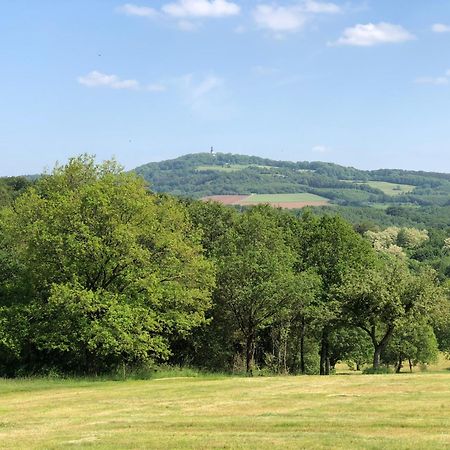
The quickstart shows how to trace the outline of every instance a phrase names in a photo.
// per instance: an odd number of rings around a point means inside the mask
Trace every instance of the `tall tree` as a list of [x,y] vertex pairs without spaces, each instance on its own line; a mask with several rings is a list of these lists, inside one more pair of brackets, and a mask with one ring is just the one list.
[[307,211],[303,216],[297,234],[298,271],[314,269],[321,278],[322,282],[322,292],[319,305],[320,315],[322,322],[322,332],[320,356],[320,374],[325,375],[330,373],[330,358],[329,335],[335,325],[339,325],[339,303],[335,297],[334,291],[342,283],[349,272],[358,271],[364,271],[374,263],[374,253],[369,243],[354,231],[351,225],[338,216],[330,216],[316,217]]
[[17,268],[15,286],[3,289],[2,306],[23,304],[22,313],[29,318],[29,327],[22,349],[35,366],[66,364],[70,368],[102,370],[121,362],[139,363],[151,357],[166,357],[170,352],[169,342],[172,336],[186,333],[204,322],[205,312],[210,307],[210,292],[213,285],[213,266],[204,258],[199,238],[189,220],[186,209],[173,199],[159,198],[149,193],[144,181],[135,175],[126,173],[114,162],[96,164],[91,156],[70,159],[67,165],[56,168],[52,174],[43,177],[14,203],[14,207],[4,210],[0,222],[3,247]]
[[218,269],[216,290],[214,294],[215,301],[222,304],[243,336],[245,351],[246,370],[250,373],[258,334],[262,329],[269,325],[273,318],[288,300],[289,292],[293,277],[292,267],[294,260],[294,256],[283,240],[283,232],[267,207],[256,207],[242,214],[234,227],[229,229],[224,238],[221,247],[216,256]]

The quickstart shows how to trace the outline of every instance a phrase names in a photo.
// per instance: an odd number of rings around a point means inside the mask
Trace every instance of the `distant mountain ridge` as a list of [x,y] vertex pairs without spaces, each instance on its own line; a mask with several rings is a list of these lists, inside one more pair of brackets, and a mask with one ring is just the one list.
[[198,153],[185,155],[171,160],[146,164],[135,169],[136,173],[144,177],[150,184],[154,191],[197,198],[214,195],[284,194],[305,193],[318,195],[337,205],[356,206],[400,205],[445,206],[450,204],[450,174],[396,169],[382,169],[369,171],[322,162],[302,162],[280,161],[260,157],[225,153]]

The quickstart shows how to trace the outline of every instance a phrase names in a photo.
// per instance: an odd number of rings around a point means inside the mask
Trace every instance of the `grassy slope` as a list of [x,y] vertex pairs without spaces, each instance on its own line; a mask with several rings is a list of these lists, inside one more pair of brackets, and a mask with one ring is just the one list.
[[229,172],[233,172],[243,170],[252,167],[265,169],[269,169],[273,168],[272,166],[254,165],[231,164],[229,164],[225,166],[213,165],[201,165],[197,167],[196,166],[196,170],[201,172],[204,171],[210,171]]
[[243,378],[176,378],[145,381],[109,382],[23,380],[19,381],[0,381],[0,448],[44,449],[69,448],[119,448],[123,449],[150,448],[172,449],[177,448],[328,448],[342,449],[353,448],[391,449],[422,448],[450,448],[450,373],[429,373],[429,374],[362,376]]
[[253,194],[244,200],[242,202],[249,203],[256,203],[293,202],[328,202],[329,199],[314,194],[306,193],[297,193],[295,194]]
[[398,184],[380,181],[370,181],[363,183],[375,188],[382,190],[386,195],[395,196],[400,195],[406,193],[411,193],[416,187],[412,185],[402,184]]

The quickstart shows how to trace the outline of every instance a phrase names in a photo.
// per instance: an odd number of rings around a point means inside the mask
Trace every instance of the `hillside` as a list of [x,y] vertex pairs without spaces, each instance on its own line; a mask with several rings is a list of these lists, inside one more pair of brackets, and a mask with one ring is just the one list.
[[[252,204],[259,201],[252,194],[266,194],[263,200],[272,203],[286,203],[280,194],[298,194],[293,202],[308,203],[311,194],[319,204],[383,208],[395,206],[446,206],[450,204],[450,174],[390,169],[367,171],[321,162],[300,162],[278,161],[252,156],[225,154],[198,153],[186,155],[172,160],[147,164],[139,167],[134,170],[146,179],[155,191],[197,198],[222,195],[243,196],[236,204]],[[273,200],[266,195],[273,194]]]

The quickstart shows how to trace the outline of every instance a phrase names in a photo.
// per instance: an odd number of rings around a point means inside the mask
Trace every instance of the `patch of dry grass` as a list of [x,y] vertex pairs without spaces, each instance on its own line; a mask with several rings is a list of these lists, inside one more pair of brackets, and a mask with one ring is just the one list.
[[164,449],[185,448],[337,448],[401,449],[412,448],[450,448],[450,373],[366,376],[348,375],[325,377],[225,378],[219,379],[183,378],[144,381],[106,382],[25,380],[21,381],[0,381],[0,449],[109,448],[133,449],[156,448]]

